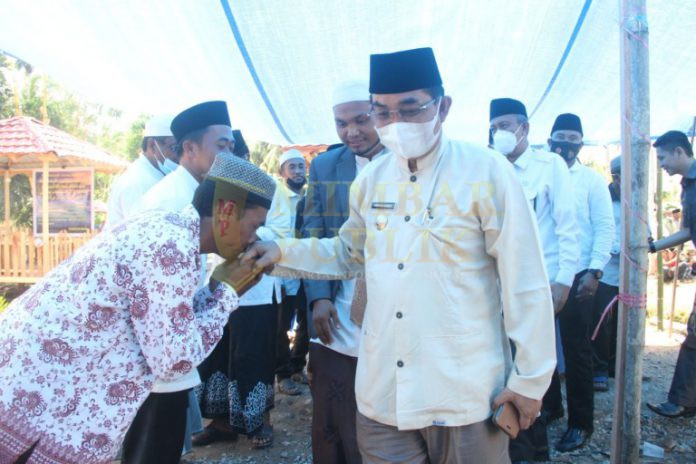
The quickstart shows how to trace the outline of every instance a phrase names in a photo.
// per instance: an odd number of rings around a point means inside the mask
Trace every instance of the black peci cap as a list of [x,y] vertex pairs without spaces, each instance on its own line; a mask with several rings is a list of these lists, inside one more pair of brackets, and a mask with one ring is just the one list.
[[179,113],[172,121],[171,126],[171,130],[177,142],[181,142],[186,135],[192,132],[214,125],[222,125],[231,126],[230,120],[226,103],[223,101],[207,101],[193,106]]
[[370,81],[369,90],[371,94],[393,94],[434,87],[442,85],[442,81],[432,48],[427,47],[386,54],[374,54],[370,56]]
[[565,113],[559,115],[556,119],[552,128],[551,133],[552,134],[558,130],[571,130],[579,132],[582,135],[584,135],[580,118],[576,115],[571,113]]
[[497,117],[510,114],[523,115],[521,116],[527,117],[526,106],[521,102],[511,98],[498,98],[490,101],[489,121],[490,121]]

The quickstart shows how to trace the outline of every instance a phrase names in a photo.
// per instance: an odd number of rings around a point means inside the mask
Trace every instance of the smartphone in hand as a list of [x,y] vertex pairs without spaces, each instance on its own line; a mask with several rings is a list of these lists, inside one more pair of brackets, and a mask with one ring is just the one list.
[[516,438],[520,430],[519,419],[519,414],[515,406],[511,402],[506,402],[499,406],[492,417],[493,424],[495,424],[512,439]]

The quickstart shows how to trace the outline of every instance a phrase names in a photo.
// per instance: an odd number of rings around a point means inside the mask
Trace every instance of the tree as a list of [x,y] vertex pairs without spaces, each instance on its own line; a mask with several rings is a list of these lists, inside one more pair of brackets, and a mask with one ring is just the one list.
[[[28,177],[23,174],[17,174],[10,177],[10,204],[11,218],[14,224],[19,227],[32,227],[32,195],[30,182]],[[4,218],[5,213],[4,208],[5,204],[4,199],[4,178],[0,176],[0,217]]]
[[12,92],[10,84],[7,79],[5,72],[1,71],[9,68],[6,57],[0,54],[0,118],[5,118],[10,116],[13,114],[12,101]]
[[[46,76],[35,73],[31,65],[17,58],[5,55],[0,50],[0,119],[20,115],[29,116],[45,122],[78,138],[88,141],[113,154],[129,160],[135,159],[139,153],[143,130],[147,115],[139,115],[125,131],[112,130],[114,126],[122,126],[123,113],[119,110],[88,102],[67,90]],[[31,189],[27,176],[14,176],[10,184],[12,221],[18,226],[30,227],[32,223]],[[95,199],[106,201],[113,175],[98,173],[95,176]],[[4,190],[0,190],[0,209],[4,209]]]
[[279,166],[278,161],[282,153],[282,150],[280,146],[271,144],[266,142],[257,142],[252,145],[250,152],[250,162],[258,166],[266,172],[272,175],[278,175]]

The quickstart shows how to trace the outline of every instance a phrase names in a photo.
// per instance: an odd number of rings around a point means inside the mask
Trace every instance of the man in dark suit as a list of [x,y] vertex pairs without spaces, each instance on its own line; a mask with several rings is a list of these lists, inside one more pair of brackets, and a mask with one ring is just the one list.
[[[313,462],[317,464],[362,463],[356,438],[355,419],[357,411],[354,388],[360,332],[360,326],[351,319],[351,309],[357,306],[354,301],[355,289],[364,289],[364,280],[352,279],[335,281],[320,281],[304,280],[305,291],[311,314],[314,331],[309,350],[309,368],[314,406],[312,429]],[[374,158],[384,153],[369,113],[371,109],[367,82],[351,81],[343,84],[334,91],[333,110],[337,133],[344,145],[321,154],[311,164],[301,233],[303,237],[333,237],[349,216],[349,187],[359,171]],[[364,298],[356,303],[364,308]]]

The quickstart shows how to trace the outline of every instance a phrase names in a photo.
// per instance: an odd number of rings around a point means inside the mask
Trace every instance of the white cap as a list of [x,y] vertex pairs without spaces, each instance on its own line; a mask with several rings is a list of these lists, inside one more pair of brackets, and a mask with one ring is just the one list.
[[346,81],[340,84],[334,89],[332,97],[332,106],[334,107],[343,103],[354,102],[369,101],[370,98],[369,85],[367,81],[354,79]]
[[280,156],[279,161],[279,166],[281,166],[287,161],[291,159],[302,159],[304,162],[304,157],[303,155],[299,150],[295,149],[290,149],[285,152]]
[[146,122],[143,137],[162,137],[173,136],[170,126],[173,119],[172,115],[159,115],[153,117]]

